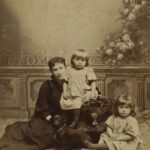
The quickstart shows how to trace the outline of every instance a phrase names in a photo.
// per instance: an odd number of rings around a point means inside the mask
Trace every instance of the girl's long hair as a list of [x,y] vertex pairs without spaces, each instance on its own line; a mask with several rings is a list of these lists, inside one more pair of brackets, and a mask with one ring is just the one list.
[[131,96],[127,94],[123,94],[119,96],[115,102],[113,108],[113,112],[115,116],[119,116],[118,110],[118,106],[123,105],[128,105],[131,109],[130,116],[135,116],[136,115],[135,110],[135,105],[133,104]]

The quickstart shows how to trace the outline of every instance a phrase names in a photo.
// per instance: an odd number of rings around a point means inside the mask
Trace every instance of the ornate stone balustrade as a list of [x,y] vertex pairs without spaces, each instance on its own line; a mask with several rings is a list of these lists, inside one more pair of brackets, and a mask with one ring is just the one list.
[[[49,61],[50,56],[29,56],[6,56],[0,57],[0,112],[0,116],[5,117],[13,117],[24,118],[31,117],[34,107],[38,93],[39,88],[42,83],[46,80],[50,78],[50,74],[47,65],[48,59]],[[123,93],[127,93],[131,94],[134,98],[135,103],[139,109],[146,109],[150,108],[150,68],[149,63],[150,65],[150,59],[146,58],[145,63],[141,64],[121,66],[120,67],[110,66],[103,64],[98,56],[99,55],[91,55],[90,63],[94,68],[98,78],[97,83],[98,88],[100,89],[101,93],[107,97],[111,97],[116,98],[119,94]]]
[[[0,66],[43,66],[47,65],[48,60],[52,57],[50,55],[46,55],[40,54],[38,55],[19,55],[15,56],[11,55],[0,55]],[[93,53],[92,55],[91,53],[90,60],[90,64],[94,66],[101,65],[103,65],[103,63],[99,56],[97,54]],[[150,63],[150,56],[148,56],[143,60],[145,61],[141,64],[136,64],[139,65],[149,65]]]

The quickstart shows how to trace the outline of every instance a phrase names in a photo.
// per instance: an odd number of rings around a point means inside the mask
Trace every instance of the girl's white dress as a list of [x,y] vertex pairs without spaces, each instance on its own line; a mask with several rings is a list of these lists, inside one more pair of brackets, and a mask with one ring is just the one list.
[[127,142],[125,141],[114,141],[108,136],[107,132],[102,134],[101,135],[99,143],[101,143],[105,142],[110,150],[137,150],[139,146],[142,142],[141,136],[139,132],[139,128],[137,120],[134,117],[130,116],[124,119],[119,117],[115,117],[114,114],[107,119],[106,124],[108,126],[112,129],[113,133],[117,135],[128,134],[133,136],[134,138],[134,139]]
[[[90,67],[86,67],[80,70],[78,70],[72,67],[68,67],[67,69],[68,69],[67,73],[68,79],[68,84],[67,89],[69,96],[69,97],[66,101],[63,97],[63,93],[60,101],[60,105],[62,109],[67,110],[72,109],[76,109],[80,108],[83,103],[82,99],[83,95],[85,96],[86,95],[88,101],[90,99],[91,91],[90,81],[94,81],[96,80],[96,76],[93,69]],[[83,94],[84,92],[85,94]]]

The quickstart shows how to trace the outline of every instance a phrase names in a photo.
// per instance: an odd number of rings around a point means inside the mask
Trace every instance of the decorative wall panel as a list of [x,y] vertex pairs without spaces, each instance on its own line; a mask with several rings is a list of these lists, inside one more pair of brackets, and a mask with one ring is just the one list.
[[17,117],[19,116],[19,112],[18,112],[20,105],[20,90],[19,79],[16,77],[0,77],[0,116],[3,117],[9,117],[9,116],[13,117]]
[[[50,57],[48,56],[12,56],[2,57],[0,64],[0,117],[15,117],[26,118],[32,116],[38,94],[40,86],[45,80],[50,79],[50,73],[48,69],[47,62]],[[90,63],[96,72],[97,78],[97,86],[101,92],[102,95],[115,99],[122,93],[129,93],[134,98],[135,102],[139,109],[150,109],[150,69],[149,64],[137,65],[119,66],[121,67],[111,66],[112,67],[102,64],[102,63],[97,55],[91,56]]]
[[145,108],[150,108],[150,76],[148,77],[146,77],[145,82],[145,87],[144,94],[145,98],[144,103]]
[[19,107],[20,103],[20,100],[19,102],[18,98],[19,82],[19,81],[20,80],[15,77],[6,77],[4,78],[0,77],[0,107]]
[[106,78],[106,85],[105,83],[106,93],[107,97],[117,99],[117,97],[121,94],[129,94],[135,99],[135,103],[137,103],[136,98],[137,98],[136,93],[136,78],[129,77],[125,76],[121,77],[123,76],[112,76],[108,75],[110,76]]

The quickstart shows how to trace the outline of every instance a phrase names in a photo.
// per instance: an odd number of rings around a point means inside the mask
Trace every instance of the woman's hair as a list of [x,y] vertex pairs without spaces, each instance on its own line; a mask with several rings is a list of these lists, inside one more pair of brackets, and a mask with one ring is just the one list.
[[75,50],[71,58],[71,63],[72,67],[76,67],[74,65],[73,59],[77,57],[77,58],[81,58],[86,60],[86,66],[90,65],[89,64],[88,60],[89,62],[89,59],[88,54],[86,50],[82,49],[78,49],[76,50]]
[[62,57],[53,57],[55,58],[51,58],[48,62],[48,65],[51,72],[52,72],[52,68],[54,67],[56,63],[60,63],[64,65],[65,66],[66,66],[65,59]]
[[119,116],[118,110],[118,106],[123,105],[128,105],[131,109],[130,115],[133,116],[135,116],[135,105],[133,104],[131,96],[127,94],[124,94],[120,95],[117,99],[114,104],[114,105],[113,109],[114,107],[113,111],[114,109],[114,114],[115,116]]

